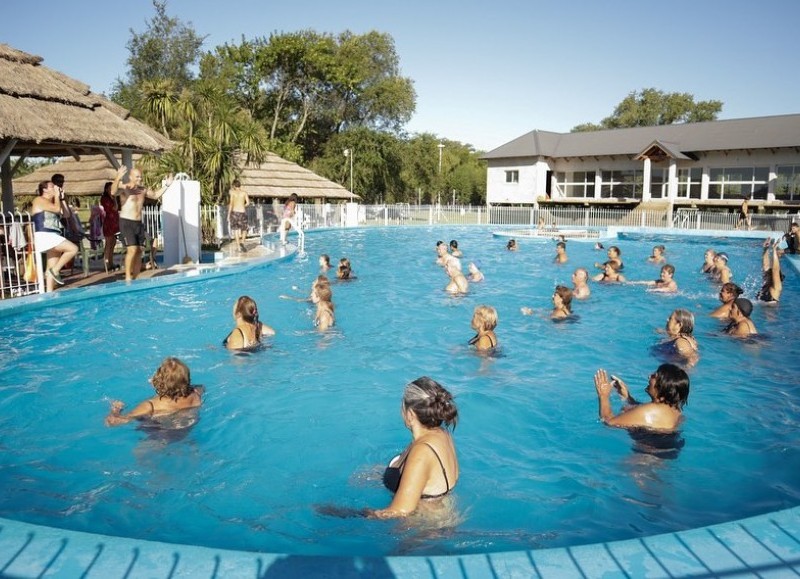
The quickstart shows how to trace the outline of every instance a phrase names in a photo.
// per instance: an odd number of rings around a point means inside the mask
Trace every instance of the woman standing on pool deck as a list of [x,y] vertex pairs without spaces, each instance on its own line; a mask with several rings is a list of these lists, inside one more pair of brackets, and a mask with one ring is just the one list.
[[428,377],[420,377],[406,386],[403,397],[401,412],[405,426],[411,431],[412,441],[403,452],[391,461],[384,475],[384,484],[396,494],[387,508],[378,510],[367,509],[366,513],[368,517],[384,519],[408,516],[416,510],[422,501],[439,499],[449,494],[459,480],[459,468],[453,440],[447,427],[456,428],[458,412],[452,396],[444,387]]
[[[650,398],[650,402],[640,404],[630,395],[627,385],[617,377],[611,376],[611,381],[603,368],[597,371],[594,378],[599,404],[599,416],[607,425],[625,428],[643,428],[665,432],[671,432],[677,429],[682,419],[682,409],[688,400],[690,386],[689,377],[684,370],[673,364],[662,364],[650,375],[646,391]],[[627,405],[619,414],[615,415],[611,407],[610,398],[612,388],[616,389]]]
[[258,346],[264,336],[275,336],[275,330],[259,321],[259,314],[256,302],[248,296],[240,296],[233,307],[233,315],[236,325],[222,343],[230,350],[247,350]]
[[34,227],[34,240],[36,252],[46,253],[46,269],[45,274],[48,292],[54,291],[56,282],[60,285],[65,284],[60,275],[61,268],[77,255],[78,247],[61,235],[61,224],[60,220],[62,215],[69,216],[69,209],[65,206],[63,191],[51,181],[41,181],[38,186],[38,196],[33,200],[31,213]]
[[154,416],[161,416],[171,414],[182,410],[201,406],[204,386],[191,386],[190,370],[182,361],[173,357],[167,357],[150,380],[152,385],[156,392],[156,396],[139,403],[132,411],[125,415],[120,414],[125,405],[120,401],[114,401],[109,414],[105,420],[106,426],[115,426],[127,423],[135,419],[142,419]]

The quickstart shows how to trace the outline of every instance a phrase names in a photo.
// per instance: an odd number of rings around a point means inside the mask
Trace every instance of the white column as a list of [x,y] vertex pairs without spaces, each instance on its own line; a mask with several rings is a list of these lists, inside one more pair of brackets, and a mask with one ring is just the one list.
[[650,158],[644,158],[643,177],[643,185],[642,200],[643,202],[650,201],[651,197],[651,162]]
[[598,168],[595,172],[595,182],[594,199],[601,199],[601,189],[602,177],[601,172]]
[[670,203],[674,202],[677,197],[678,186],[677,175],[677,163],[675,159],[670,159],[668,173],[668,198]]
[[767,201],[775,201],[775,187],[777,183],[777,170],[775,164],[769,166],[768,184]]
[[708,200],[709,190],[709,184],[710,178],[709,173],[709,169],[707,166],[703,166],[702,170],[701,179],[701,200]]

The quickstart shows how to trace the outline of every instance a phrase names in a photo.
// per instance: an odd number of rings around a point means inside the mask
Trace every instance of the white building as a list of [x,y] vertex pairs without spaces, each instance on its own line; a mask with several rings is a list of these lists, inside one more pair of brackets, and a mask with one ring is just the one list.
[[738,206],[745,197],[764,210],[800,207],[800,115],[777,116],[575,133],[558,133],[534,130],[483,155],[488,162],[487,183],[487,201],[488,205],[553,203],[630,204],[653,201],[690,206]]

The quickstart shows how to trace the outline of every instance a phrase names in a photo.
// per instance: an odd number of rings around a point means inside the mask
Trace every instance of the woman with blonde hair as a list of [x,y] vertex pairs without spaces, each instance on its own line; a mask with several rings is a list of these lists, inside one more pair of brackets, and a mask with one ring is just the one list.
[[494,307],[484,305],[480,305],[475,308],[471,322],[471,327],[478,333],[468,341],[470,345],[474,345],[477,351],[486,351],[494,349],[498,346],[498,341],[494,331],[498,322],[498,316]]
[[156,395],[140,403],[126,415],[120,414],[125,405],[120,401],[113,401],[111,410],[105,420],[106,426],[114,426],[127,423],[133,420],[168,415],[186,409],[199,407],[202,403],[203,386],[192,386],[189,368],[180,360],[174,357],[168,357],[162,363],[150,380]]
[[259,346],[263,337],[275,335],[275,330],[259,321],[259,312],[255,301],[248,296],[240,296],[233,307],[233,315],[236,325],[222,343],[230,350],[246,350],[253,349]]
[[334,306],[332,302],[332,292],[330,284],[316,284],[312,290],[311,298],[313,303],[316,304],[317,308],[314,320],[314,326],[320,331],[324,331],[331,327],[335,324]]

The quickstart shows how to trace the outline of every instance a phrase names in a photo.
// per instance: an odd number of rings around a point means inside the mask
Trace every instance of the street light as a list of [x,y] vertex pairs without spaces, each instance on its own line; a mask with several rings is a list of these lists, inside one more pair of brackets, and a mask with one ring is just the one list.
[[352,150],[348,148],[343,151],[344,157],[349,158],[350,166],[350,185],[351,201],[354,195],[353,188],[353,154]]

